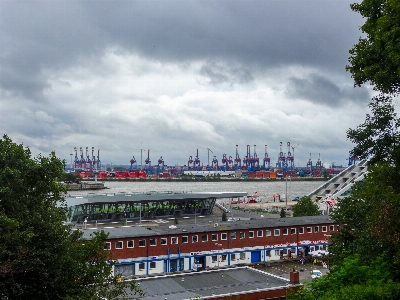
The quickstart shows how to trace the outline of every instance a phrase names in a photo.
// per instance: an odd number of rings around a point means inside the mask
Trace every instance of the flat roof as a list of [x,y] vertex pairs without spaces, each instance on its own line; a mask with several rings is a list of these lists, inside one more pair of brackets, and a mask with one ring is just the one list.
[[72,205],[77,205],[77,199],[79,199],[78,204],[88,203],[107,203],[130,202],[162,201],[171,200],[179,200],[202,199],[206,199],[213,198],[217,199],[247,197],[248,193],[246,192],[194,192],[196,193],[188,192],[174,192],[158,192],[136,193],[119,193],[90,194],[84,196],[80,195],[75,196],[67,195],[66,198],[67,205],[70,206],[69,203],[72,203]]
[[168,275],[154,277],[138,278],[134,280],[140,284],[140,288],[146,293],[143,297],[138,297],[138,299],[165,300],[163,299],[194,299],[198,297],[226,296],[244,294],[253,291],[272,290],[286,288],[291,285],[289,280],[281,277],[248,267],[237,267],[235,268],[223,269]]
[[[92,232],[98,230],[103,230],[109,234],[108,239],[136,237],[141,237],[160,236],[181,234],[190,233],[197,233],[221,231],[267,228],[286,227],[295,226],[325,224],[333,224],[334,222],[325,215],[319,216],[290,217],[282,218],[267,218],[251,220],[240,220],[232,222],[227,221],[214,223],[210,222],[184,223],[174,224],[173,220],[167,223],[165,219],[159,219],[160,223],[156,223],[159,220],[148,221],[142,221],[142,225],[124,226],[118,226],[112,227],[113,224],[106,224],[110,227],[92,228],[88,225],[87,229],[83,230],[83,238],[90,240]],[[173,224],[172,228],[169,227]]]

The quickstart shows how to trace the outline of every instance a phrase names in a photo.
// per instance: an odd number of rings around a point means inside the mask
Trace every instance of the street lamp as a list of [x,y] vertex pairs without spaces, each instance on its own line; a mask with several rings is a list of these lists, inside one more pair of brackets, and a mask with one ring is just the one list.
[[286,202],[286,212],[287,210],[287,201],[288,197],[287,186],[288,177],[291,181],[291,177],[289,176],[287,177],[286,178],[286,196],[285,194]]

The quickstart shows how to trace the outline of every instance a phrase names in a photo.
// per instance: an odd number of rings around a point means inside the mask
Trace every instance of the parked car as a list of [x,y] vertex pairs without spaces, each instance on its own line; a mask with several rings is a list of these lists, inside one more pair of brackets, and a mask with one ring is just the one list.
[[311,273],[311,278],[313,279],[321,277],[322,275],[321,271],[317,270],[312,270]]
[[230,219],[229,217],[227,221],[231,221],[230,222],[236,221],[236,219],[231,217]]

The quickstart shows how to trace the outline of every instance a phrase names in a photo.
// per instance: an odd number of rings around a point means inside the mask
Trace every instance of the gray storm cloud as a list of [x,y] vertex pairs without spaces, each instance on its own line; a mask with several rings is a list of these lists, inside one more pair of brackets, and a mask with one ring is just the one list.
[[[234,152],[236,142],[241,144],[242,157],[246,144],[271,145],[271,151],[278,152],[277,146],[281,140],[302,142],[304,152],[299,147],[299,159],[306,160],[310,152],[323,152],[327,160],[342,161],[351,146],[345,139],[345,129],[356,126],[364,118],[365,110],[359,109],[358,114],[353,114],[353,104],[360,108],[370,96],[370,91],[364,88],[353,89],[351,79],[344,69],[347,62],[348,51],[360,36],[359,27],[363,21],[348,7],[352,1],[233,1],[0,1],[0,127],[2,131],[16,137],[21,142],[28,141],[38,152],[55,151],[67,159],[74,146],[92,146],[103,149],[104,160],[124,162],[140,147],[158,149],[151,152],[174,162],[182,162],[198,148],[213,147],[220,157],[225,152]],[[334,131],[318,124],[333,113],[349,121],[344,124],[338,123]],[[308,115],[315,105],[321,106],[321,114]],[[321,143],[314,136],[324,137],[329,142]]]

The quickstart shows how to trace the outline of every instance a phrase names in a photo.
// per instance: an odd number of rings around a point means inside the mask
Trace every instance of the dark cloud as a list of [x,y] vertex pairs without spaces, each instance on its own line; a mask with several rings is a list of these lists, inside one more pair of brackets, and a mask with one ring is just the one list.
[[[248,80],[251,69],[267,69],[280,66],[298,64],[312,67],[316,66],[342,71],[346,62],[349,49],[359,35],[358,29],[359,21],[356,14],[350,10],[349,5],[352,1],[326,1],[316,0],[307,2],[291,1],[94,1],[2,1],[0,28],[2,40],[7,44],[2,46],[1,65],[1,88],[35,99],[42,97],[41,91],[49,87],[43,69],[55,71],[78,63],[79,59],[102,53],[108,47],[120,47],[157,61],[171,61],[175,62],[217,59],[226,65],[235,64],[246,65],[247,71],[241,76],[235,77],[236,81]],[[209,74],[211,84],[231,79],[225,72],[217,72],[206,65],[202,71]]]
[[209,63],[203,65],[200,70],[200,74],[205,77],[208,84],[214,85],[227,84],[231,85],[236,84],[247,84],[253,81],[254,79],[252,75],[249,70],[245,68],[239,67],[224,66],[223,64],[217,63]]
[[302,99],[310,101],[314,103],[334,107],[341,106],[344,102],[349,101],[360,102],[364,103],[370,97],[368,90],[365,88],[356,89],[347,87],[341,88],[331,80],[323,76],[314,73],[309,75],[308,78],[301,78],[291,77],[286,91],[287,96],[296,99]]

